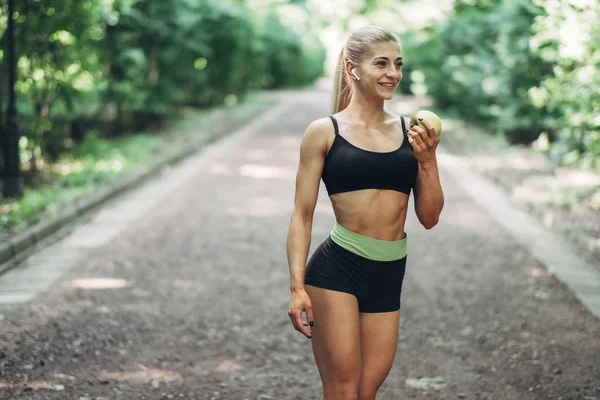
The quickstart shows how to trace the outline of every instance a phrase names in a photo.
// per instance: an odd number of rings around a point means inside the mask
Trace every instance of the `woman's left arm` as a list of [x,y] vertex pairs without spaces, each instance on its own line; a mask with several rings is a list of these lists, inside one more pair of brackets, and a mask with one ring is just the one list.
[[408,140],[412,147],[416,158],[418,162],[418,173],[415,184],[413,189],[415,198],[415,210],[420,223],[427,229],[433,228],[438,222],[444,203],[444,197],[440,181],[436,154],[435,152],[440,141],[440,137],[436,135],[435,131],[427,121],[422,120],[421,123],[425,126],[426,130],[418,126],[412,127],[408,132]]

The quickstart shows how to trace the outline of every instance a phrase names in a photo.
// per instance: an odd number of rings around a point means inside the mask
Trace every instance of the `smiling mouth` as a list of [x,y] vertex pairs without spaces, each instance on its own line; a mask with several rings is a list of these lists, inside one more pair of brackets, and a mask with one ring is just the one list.
[[391,83],[379,83],[380,85],[385,87],[388,88],[393,88],[395,85]]

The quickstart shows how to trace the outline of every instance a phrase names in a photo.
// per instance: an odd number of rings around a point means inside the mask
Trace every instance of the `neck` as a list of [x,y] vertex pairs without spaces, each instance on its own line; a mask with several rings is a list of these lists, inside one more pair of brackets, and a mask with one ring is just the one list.
[[349,104],[345,110],[353,119],[357,119],[366,123],[368,125],[366,126],[379,124],[385,119],[384,100],[380,98],[370,98],[365,96],[360,91],[356,90],[353,93]]

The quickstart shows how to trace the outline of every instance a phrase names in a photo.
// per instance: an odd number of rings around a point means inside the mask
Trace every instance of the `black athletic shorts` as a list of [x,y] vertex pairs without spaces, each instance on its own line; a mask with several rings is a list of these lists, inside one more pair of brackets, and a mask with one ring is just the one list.
[[357,298],[360,312],[369,313],[374,313],[395,311],[399,309],[402,285],[404,277],[407,257],[391,261],[377,261],[368,259],[343,248],[328,237],[315,251],[307,263],[305,278],[305,284],[327,289],[349,293]]

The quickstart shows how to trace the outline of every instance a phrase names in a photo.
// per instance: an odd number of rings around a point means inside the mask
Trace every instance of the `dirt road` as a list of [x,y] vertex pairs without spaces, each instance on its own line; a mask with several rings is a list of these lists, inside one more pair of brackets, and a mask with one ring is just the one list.
[[[329,94],[313,90],[284,97],[265,125],[234,142],[175,189],[170,188],[159,203],[121,230],[110,242],[87,252],[84,258],[30,302],[0,307],[0,399],[73,399],[77,400],[156,399],[308,400],[320,398],[320,385],[309,341],[293,329],[288,317],[289,285],[285,241],[293,198],[295,170],[301,136],[309,121],[327,115]],[[600,399],[600,323],[553,277],[483,209],[478,207],[446,172],[441,173],[446,202],[440,223],[430,232],[420,227],[412,211],[407,226],[410,239],[407,272],[403,289],[401,337],[393,369],[380,392],[379,399],[436,399],[585,400]],[[326,237],[335,222],[328,199],[322,187],[315,217],[312,250]],[[110,279],[100,288],[73,284],[91,278]],[[176,167],[161,178],[166,182],[179,172]]]

